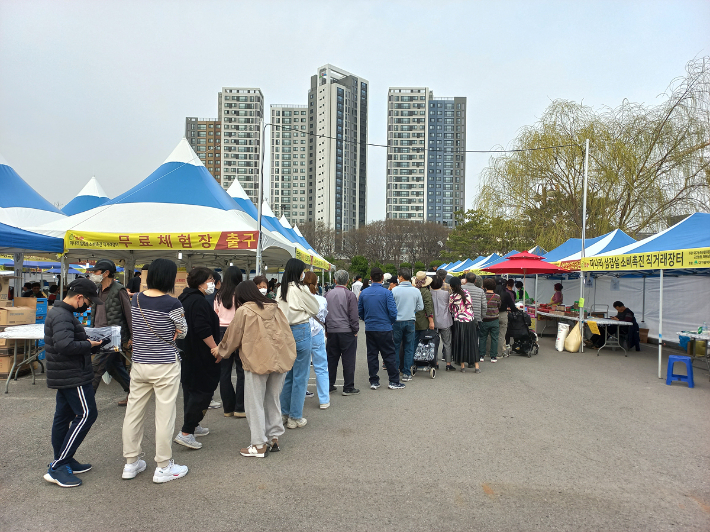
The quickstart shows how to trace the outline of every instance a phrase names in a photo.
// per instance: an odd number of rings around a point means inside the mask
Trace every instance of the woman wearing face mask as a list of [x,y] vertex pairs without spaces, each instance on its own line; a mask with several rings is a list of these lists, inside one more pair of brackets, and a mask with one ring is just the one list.
[[259,290],[261,294],[268,297],[269,291],[269,284],[264,276],[257,276],[252,280]]
[[320,405],[320,409],[327,409],[330,405],[330,395],[329,388],[330,384],[328,363],[325,344],[325,333],[324,326],[328,312],[327,307],[327,302],[325,298],[317,294],[318,276],[313,272],[310,271],[305,273],[304,282],[319,303],[319,310],[318,314],[309,320],[311,331],[312,355],[312,361],[316,378],[316,385]]
[[212,355],[211,350],[216,347],[219,336],[219,318],[204,296],[214,293],[215,287],[212,269],[198,267],[190,271],[187,277],[188,286],[178,298],[184,308],[187,327],[187,336],[179,345],[183,350],[181,379],[184,399],[184,419],[182,429],[175,437],[174,442],[193,449],[200,449],[203,445],[195,440],[195,436],[203,436],[209,434],[209,429],[199,426],[220,380],[220,365],[221,357]]
[[[235,352],[232,356],[225,358],[221,361],[220,392],[225,417],[246,418],[244,402],[244,372],[240,356]],[[235,296],[237,287],[242,281],[242,272],[238,267],[230,266],[225,270],[221,288],[216,293],[214,301],[214,309],[219,318],[220,334],[220,342],[227,328],[233,319],[238,306]],[[232,366],[236,366],[237,379],[236,388],[232,383]]]
[[296,344],[297,356],[293,368],[287,373],[280,399],[283,418],[287,428],[292,429],[305,426],[308,421],[303,416],[303,410],[310,371],[311,343],[311,331],[309,319],[318,314],[320,308],[317,300],[311,293],[309,288],[303,284],[305,263],[299,259],[291,258],[286,264],[283,276],[283,281],[276,294],[276,302],[288,321]]

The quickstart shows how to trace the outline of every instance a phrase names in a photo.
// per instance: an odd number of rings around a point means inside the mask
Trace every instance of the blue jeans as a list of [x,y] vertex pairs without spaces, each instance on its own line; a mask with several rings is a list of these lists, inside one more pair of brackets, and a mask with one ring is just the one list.
[[415,320],[397,321],[393,324],[393,336],[395,348],[395,353],[399,355],[400,349],[400,345],[404,343],[404,355],[402,371],[404,375],[410,376],[413,363],[413,359],[415,348]]
[[312,360],[316,379],[317,391],[320,404],[326,404],[330,402],[328,361],[326,352],[324,332],[322,331],[311,338],[312,345],[311,346]]
[[311,339],[310,325],[307,321],[306,323],[295,325],[291,325],[291,330],[296,343],[297,355],[293,368],[287,373],[282,391],[280,397],[282,415],[287,415],[293,419],[301,419],[303,416],[303,410],[307,385],[310,373]]

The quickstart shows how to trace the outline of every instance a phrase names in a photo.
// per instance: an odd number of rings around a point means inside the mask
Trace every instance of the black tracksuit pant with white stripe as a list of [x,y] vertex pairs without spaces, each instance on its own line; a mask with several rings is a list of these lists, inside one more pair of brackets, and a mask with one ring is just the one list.
[[97,409],[94,396],[94,391],[90,383],[81,387],[61,389],[57,389],[55,415],[52,430],[52,444],[54,452],[54,459],[50,466],[55,469],[65,464],[72,458],[91,427],[97,418]]

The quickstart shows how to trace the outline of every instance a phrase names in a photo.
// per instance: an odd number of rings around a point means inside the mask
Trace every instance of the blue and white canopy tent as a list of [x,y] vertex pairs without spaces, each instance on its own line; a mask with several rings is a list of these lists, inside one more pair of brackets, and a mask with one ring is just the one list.
[[38,193],[17,174],[17,173],[0,154],[0,223],[24,229],[34,226],[54,221],[66,217],[63,213]]
[[691,283],[692,291],[684,300],[676,290],[670,304],[674,306],[674,314],[683,316],[683,319],[699,319],[699,316],[689,317],[689,305],[697,302],[705,306],[698,311],[703,316],[710,314],[709,290],[710,258],[710,213],[695,213],[669,228],[645,239],[582,260],[581,268],[583,272],[604,273],[616,276],[640,273],[644,275],[644,296],[646,276],[657,273],[659,282],[658,329],[658,378],[662,377],[663,312],[664,276],[694,276]]
[[82,189],[68,204],[63,207],[62,211],[69,216],[90,210],[106,203],[109,199],[101,186],[94,176],[92,177],[86,185]]
[[[582,242],[580,238],[570,238],[564,243],[545,254],[543,257],[546,262],[554,263],[573,254],[581,249],[581,244]],[[588,247],[592,245],[607,235],[601,235],[603,236],[592,238],[585,238],[585,246]]]
[[[26,183],[0,154],[0,224],[4,225],[0,230],[3,234],[2,240],[4,244],[0,244],[3,253],[13,253],[15,275],[22,283],[22,277],[24,258],[24,252],[43,253],[49,253],[56,252],[58,239],[53,239],[26,230],[31,226],[53,221],[66,217],[63,213],[33,189],[28,183]],[[17,231],[11,230],[16,227]]]
[[[160,257],[172,257],[182,262],[189,269],[193,263],[213,266],[223,266],[237,262],[248,271],[254,266],[259,233],[255,222],[215,180],[204,166],[184,137],[175,149],[159,167],[141,182],[123,194],[96,208],[35,228],[37,232],[65,239],[65,257],[83,259],[104,257],[123,262],[129,270],[134,269],[136,258],[147,262]],[[262,234],[263,259],[265,263],[281,264],[295,253],[295,247],[271,236],[271,232],[264,230]]]
[[[236,203],[239,209],[246,213],[249,217],[253,219],[255,223],[258,223],[258,212],[257,208],[249,198],[238,180],[235,180],[226,192]],[[268,233],[273,239],[287,246],[295,246],[295,243],[281,233],[281,226],[274,227],[271,220],[266,218],[262,212],[262,229]]]

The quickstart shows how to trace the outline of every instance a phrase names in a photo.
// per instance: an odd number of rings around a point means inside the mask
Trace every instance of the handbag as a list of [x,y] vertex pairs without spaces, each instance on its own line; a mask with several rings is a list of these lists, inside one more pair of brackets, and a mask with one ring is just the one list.
[[175,349],[179,355],[183,355],[183,350],[178,347],[174,341],[170,341],[166,340],[156,333],[152,328],[150,324],[145,317],[142,310],[140,303],[140,296],[142,293],[136,295],[136,300],[139,310],[144,321],[150,330],[153,334],[155,336]]

